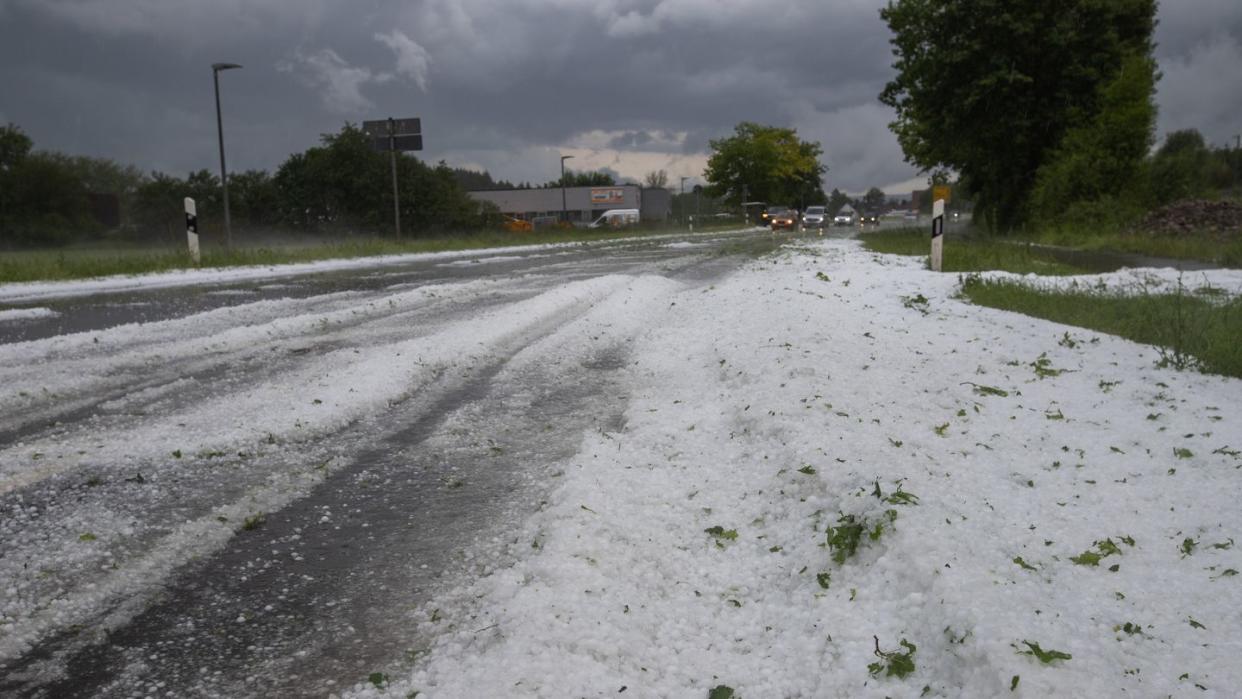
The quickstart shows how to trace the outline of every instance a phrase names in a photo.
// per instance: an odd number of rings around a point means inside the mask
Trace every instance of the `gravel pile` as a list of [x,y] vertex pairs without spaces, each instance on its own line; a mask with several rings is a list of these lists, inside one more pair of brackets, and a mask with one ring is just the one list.
[[1231,201],[1187,200],[1171,204],[1149,212],[1137,226],[1134,232],[1152,235],[1184,235],[1197,232],[1210,232],[1227,237],[1242,235],[1242,203]]

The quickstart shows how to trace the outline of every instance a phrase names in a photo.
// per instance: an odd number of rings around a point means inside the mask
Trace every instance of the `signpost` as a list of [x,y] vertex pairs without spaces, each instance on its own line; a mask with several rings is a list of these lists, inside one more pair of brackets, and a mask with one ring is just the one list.
[[389,152],[393,186],[395,231],[397,236],[401,236],[399,194],[396,161],[396,153],[400,151],[422,151],[421,118],[410,118],[364,121],[361,129],[371,137],[372,148],[378,151]]
[[931,265],[932,271],[938,272],[942,271],[942,259],[945,203],[945,199],[936,199],[933,204],[931,251]]
[[184,205],[188,246],[190,255],[193,262],[196,265],[200,264],[200,255],[199,238],[197,228],[196,204],[194,199],[187,197],[184,200]]

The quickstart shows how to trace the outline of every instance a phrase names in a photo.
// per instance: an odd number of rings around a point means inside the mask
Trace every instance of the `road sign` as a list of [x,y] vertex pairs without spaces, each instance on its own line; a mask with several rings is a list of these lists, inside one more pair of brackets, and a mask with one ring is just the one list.
[[393,119],[394,131],[394,135],[404,135],[421,134],[421,121],[419,117],[411,118]]
[[393,187],[395,233],[399,238],[401,234],[400,215],[400,197],[398,187],[397,162],[396,153],[406,151],[422,151],[421,121],[419,117],[363,121],[362,130],[371,137],[371,145],[373,149],[382,152],[389,152]]
[[390,133],[389,129],[391,124],[392,129],[391,134],[399,136],[421,134],[421,118],[403,118],[399,119],[392,119],[363,121],[362,130],[370,136],[388,136]]
[[[421,134],[395,136],[391,139],[393,150],[398,152],[405,151],[421,151],[423,147]],[[386,136],[372,137],[371,144],[373,149],[382,152],[389,152],[390,138]]]

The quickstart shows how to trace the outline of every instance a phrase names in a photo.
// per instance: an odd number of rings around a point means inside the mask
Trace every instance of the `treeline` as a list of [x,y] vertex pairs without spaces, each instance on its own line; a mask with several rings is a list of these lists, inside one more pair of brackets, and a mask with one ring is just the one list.
[[[1093,157],[1107,154],[1107,149],[1083,144],[1081,150],[1072,154],[1063,150],[1037,181],[1030,198],[1031,215],[1051,223],[1090,223],[1126,227],[1150,210],[1177,201],[1191,199],[1212,199],[1237,194],[1242,185],[1242,149],[1209,146],[1197,129],[1170,132],[1155,151],[1130,161],[1127,167],[1108,167],[1107,163],[1090,168]],[[1118,178],[1112,182],[1100,181],[1102,177]]]
[[[181,177],[159,172],[148,173],[108,160],[33,149],[33,141],[12,124],[0,129],[0,247],[49,246],[116,236],[143,241],[177,241],[184,235],[183,198],[189,196],[196,200],[201,232],[210,240],[223,231],[223,192],[219,177],[205,169]],[[322,135],[321,144],[290,156],[273,174],[259,169],[229,174],[230,220],[235,233],[285,231],[315,234],[387,234],[393,231],[392,177],[388,155],[371,149],[369,136],[348,122],[338,133]],[[442,162],[432,167],[403,153],[396,160],[403,232],[423,235],[498,225],[500,218],[496,211],[469,198],[463,179],[492,179],[487,174],[451,168]]]
[[468,191],[491,190],[521,190],[545,188],[571,187],[586,186],[611,186],[618,183],[610,173],[602,171],[578,171],[566,170],[564,176],[555,180],[551,180],[541,185],[534,185],[529,182],[515,183],[505,180],[494,181],[487,171],[480,172],[461,168],[452,168],[453,174],[459,184]]
[[1195,131],[1171,133],[1153,154],[1156,118],[1155,87],[1158,76],[1154,56],[1155,0],[1107,0],[1062,4],[1033,0],[1012,0],[1002,12],[980,14],[978,3],[956,0],[930,3],[919,0],[892,0],[880,12],[893,34],[896,77],[887,84],[879,99],[896,111],[897,119],[890,125],[910,162],[929,172],[953,171],[975,204],[976,217],[1000,233],[1050,224],[1096,223],[1122,227],[1150,208],[1177,200],[1239,187],[1239,148],[1209,148]]

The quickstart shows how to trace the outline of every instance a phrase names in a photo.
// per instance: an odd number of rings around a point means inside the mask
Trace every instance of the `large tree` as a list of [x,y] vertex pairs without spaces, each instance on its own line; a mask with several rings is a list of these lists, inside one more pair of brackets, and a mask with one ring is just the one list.
[[769,126],[743,121],[736,126],[732,136],[710,141],[711,153],[704,176],[709,184],[707,191],[710,196],[720,197],[733,206],[748,200],[784,205],[796,205],[802,202],[823,200],[822,175],[827,169],[818,161],[823,149],[819,143],[800,140],[795,129]]
[[[1129,81],[1129,85],[1150,83],[1155,0],[893,0],[880,13],[893,33],[896,76],[886,87],[879,99],[896,110],[897,120],[891,124],[909,162],[927,170],[943,166],[957,171],[971,187],[977,207],[996,229],[1009,230],[1023,221],[1027,203],[1041,168],[1056,157],[1055,153],[1070,132],[1109,127],[1113,119],[1100,117],[1110,99],[1128,90],[1108,88],[1130,70],[1147,71],[1148,80]],[[1142,153],[1148,134],[1127,124],[1126,135],[1101,139],[1111,158],[1125,160]]]
[[872,186],[864,195],[862,199],[863,206],[866,210],[873,211],[878,211],[884,208],[887,198],[884,192],[877,187]]

